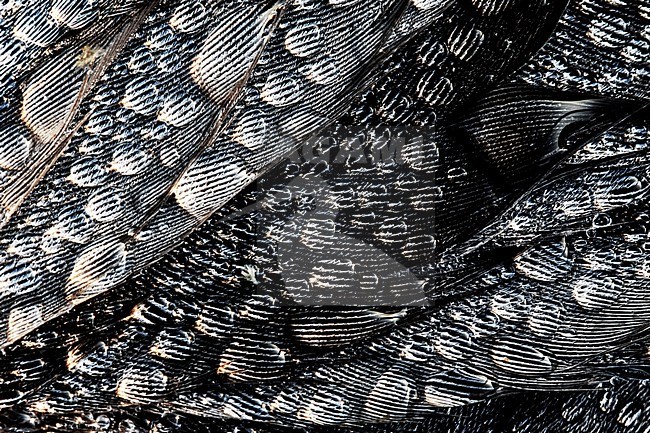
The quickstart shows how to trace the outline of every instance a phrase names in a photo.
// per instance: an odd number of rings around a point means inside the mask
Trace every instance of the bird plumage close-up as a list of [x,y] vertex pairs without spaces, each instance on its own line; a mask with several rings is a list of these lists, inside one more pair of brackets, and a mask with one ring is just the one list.
[[0,432],[337,432],[650,433],[650,0],[0,0]]

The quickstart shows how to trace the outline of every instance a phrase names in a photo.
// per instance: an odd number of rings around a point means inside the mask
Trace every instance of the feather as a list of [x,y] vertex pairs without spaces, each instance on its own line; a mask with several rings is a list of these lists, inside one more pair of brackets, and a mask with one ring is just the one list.
[[[27,94],[28,116],[18,133],[5,135],[21,151],[0,153],[0,164],[40,181],[5,225],[0,236],[0,296],[5,328],[0,373],[1,428],[10,431],[356,431],[640,431],[647,429],[648,361],[647,141],[648,131],[642,60],[646,7],[635,2],[584,0],[552,3],[515,1],[311,2],[227,2],[212,3],[164,2],[141,14],[142,23],[121,46],[100,38],[116,52],[94,79],[56,95],[52,112]],[[113,2],[114,12],[89,13],[80,1],[52,1],[51,19],[76,31],[96,17],[134,22],[134,9]],[[45,53],[21,79],[34,94],[50,91],[42,77],[67,77],[65,35],[61,52]],[[76,125],[37,174],[19,140],[24,131],[46,142],[71,125]],[[635,71],[626,86],[604,75],[608,70]],[[38,33],[45,41],[59,31]]]

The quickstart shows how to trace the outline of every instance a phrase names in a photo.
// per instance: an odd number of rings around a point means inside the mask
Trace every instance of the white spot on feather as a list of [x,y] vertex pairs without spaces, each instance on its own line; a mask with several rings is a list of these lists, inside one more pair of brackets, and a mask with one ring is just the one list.
[[[278,5],[265,10],[257,6],[230,11],[215,19],[218,24],[213,28],[205,40],[202,48],[191,64],[190,72],[195,81],[217,102],[224,102],[236,86],[243,80],[255,61],[265,42],[265,35],[267,25],[277,11]],[[235,37],[223,37],[228,34]]]
[[76,260],[72,271],[68,279],[66,290],[69,300],[74,304],[79,303],[97,294],[102,292],[124,275],[125,271],[127,253],[125,244],[121,242],[114,242],[100,243],[91,246],[84,251]]
[[43,323],[41,308],[38,306],[18,306],[12,309],[8,316],[7,335],[7,343],[14,342]]
[[179,205],[191,214],[198,218],[202,218],[220,207],[252,180],[253,176],[248,172],[242,164],[238,164],[233,161],[223,160],[217,152],[203,154],[196,163],[192,165],[174,188],[173,192]]

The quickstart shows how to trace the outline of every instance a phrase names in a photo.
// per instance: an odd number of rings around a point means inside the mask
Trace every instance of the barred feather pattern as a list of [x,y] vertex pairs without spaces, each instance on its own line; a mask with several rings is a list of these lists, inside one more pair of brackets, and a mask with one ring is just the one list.
[[[26,69],[8,68],[27,90],[48,92],[47,80],[72,74],[70,89],[48,111],[27,92],[7,97],[7,107],[34,106],[29,116],[1,118],[2,127],[16,125],[53,149],[41,175],[28,163],[5,170],[36,177],[38,184],[16,196],[0,238],[0,306],[4,337],[0,378],[0,424],[5,431],[319,431],[388,431],[647,432],[649,382],[648,141],[647,8],[643,2],[578,0],[560,3],[495,0],[384,2],[228,2],[162,2],[156,5],[100,3],[85,27],[114,23],[116,29],[104,40],[69,17],[71,37],[61,31],[61,51],[41,47]],[[72,67],[62,52],[100,44],[110,56]],[[76,11],[83,2],[53,2],[48,20]]]

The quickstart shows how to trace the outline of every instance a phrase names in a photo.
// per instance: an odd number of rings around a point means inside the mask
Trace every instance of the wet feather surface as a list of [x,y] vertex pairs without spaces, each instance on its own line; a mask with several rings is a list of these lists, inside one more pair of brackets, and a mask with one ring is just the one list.
[[0,81],[0,198],[4,215],[0,233],[1,429],[16,432],[57,431],[390,431],[645,432],[648,428],[650,294],[647,209],[649,197],[648,20],[650,8],[645,2],[592,0],[558,2],[505,0],[347,1],[92,2],[60,0],[0,4]]

